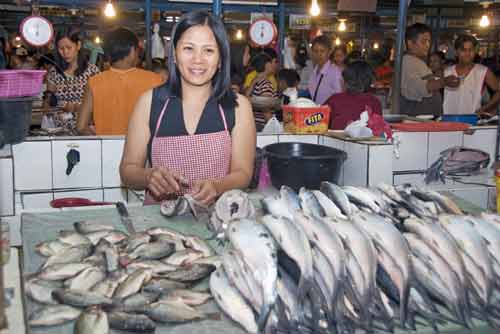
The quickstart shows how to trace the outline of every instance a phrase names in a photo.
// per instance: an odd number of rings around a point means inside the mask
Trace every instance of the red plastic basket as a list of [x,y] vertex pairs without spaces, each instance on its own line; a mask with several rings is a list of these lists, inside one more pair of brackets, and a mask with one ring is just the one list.
[[40,94],[44,76],[46,72],[45,70],[0,70],[0,98],[28,97],[32,96],[36,96]]

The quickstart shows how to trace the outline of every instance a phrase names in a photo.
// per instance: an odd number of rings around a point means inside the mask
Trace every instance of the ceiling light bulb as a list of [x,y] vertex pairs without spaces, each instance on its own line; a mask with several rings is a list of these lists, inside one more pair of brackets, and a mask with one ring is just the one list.
[[343,32],[347,30],[347,27],[344,19],[341,19],[338,27],[338,31],[339,31]]
[[236,36],[235,36],[237,40],[239,40],[243,39],[243,33],[241,29],[238,29],[236,33]]
[[311,16],[319,16],[321,11],[317,0],[312,0],[312,3],[310,8],[310,12]]
[[15,37],[15,41],[21,41],[21,37],[17,36]]
[[335,40],[335,45],[338,46],[341,44],[341,41],[339,37],[338,36]]
[[114,17],[116,16],[116,12],[114,7],[111,1],[110,1],[106,4],[105,8],[104,13],[106,17]]
[[488,16],[487,15],[483,15],[481,18],[479,25],[484,28],[489,26],[490,24],[490,20]]
[[99,36],[96,36],[95,38],[95,42],[96,44],[100,44],[101,42],[101,40]]
[[374,50],[375,49],[379,49],[379,45],[376,41],[373,45]]

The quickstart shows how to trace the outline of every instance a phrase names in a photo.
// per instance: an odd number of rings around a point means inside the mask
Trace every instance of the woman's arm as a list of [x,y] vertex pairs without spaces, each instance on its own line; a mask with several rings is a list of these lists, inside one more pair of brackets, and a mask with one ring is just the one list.
[[95,130],[91,129],[90,124],[92,118],[93,106],[93,98],[92,91],[88,84],[85,88],[85,91],[81,106],[80,107],[77,118],[77,128],[78,134],[83,135],[96,135]]
[[491,70],[488,69],[485,78],[485,82],[488,87],[495,93],[491,98],[486,105],[482,106],[477,112],[479,114],[485,114],[489,116],[492,116],[497,113],[493,109],[497,107],[500,101],[500,90],[499,83],[496,77]]
[[229,174],[220,180],[206,180],[195,183],[193,190],[193,197],[200,202],[207,204],[211,204],[218,196],[227,191],[233,189],[241,189],[246,188],[249,184],[253,174],[256,145],[256,134],[255,123],[251,106],[247,98],[238,94],[238,106],[235,111],[235,125],[232,131],[232,140],[231,165]]
[[169,171],[167,168],[146,168],[147,150],[148,144],[150,137],[149,121],[152,97],[152,90],[142,95],[136,105],[130,119],[124,149],[120,166],[120,174],[122,182],[127,186],[133,189],[149,189],[155,197],[160,197],[166,194],[172,193],[180,189],[179,182],[185,182],[185,179],[177,173]]

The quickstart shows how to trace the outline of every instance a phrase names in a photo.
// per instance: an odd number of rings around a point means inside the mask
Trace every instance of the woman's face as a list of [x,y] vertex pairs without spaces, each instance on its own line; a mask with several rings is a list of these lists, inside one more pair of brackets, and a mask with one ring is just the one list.
[[337,49],[334,53],[334,60],[335,64],[339,66],[343,66],[345,61],[346,56],[343,50]]
[[248,66],[250,59],[250,48],[247,44],[247,46],[245,46],[243,57],[243,66],[246,67]]
[[76,43],[66,37],[63,37],[57,44],[58,52],[65,62],[70,63],[72,63],[76,61],[78,56],[79,51],[81,47],[81,43],[80,42]]
[[211,29],[207,25],[201,26],[194,26],[185,31],[179,40],[175,48],[176,64],[181,76],[182,82],[195,86],[203,86],[211,83],[211,81],[220,65],[220,52],[214,35]]

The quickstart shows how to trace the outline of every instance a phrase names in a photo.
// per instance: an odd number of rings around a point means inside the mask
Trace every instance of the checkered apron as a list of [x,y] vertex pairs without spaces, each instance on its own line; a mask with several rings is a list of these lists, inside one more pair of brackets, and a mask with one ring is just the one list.
[[[229,173],[232,145],[230,132],[229,133],[225,116],[221,106],[219,104],[219,110],[224,126],[224,130],[212,133],[176,136],[157,137],[160,124],[166,111],[169,100],[167,100],[163,107],[157,122],[151,146],[151,163],[152,167],[165,167],[171,170],[179,172],[186,177],[189,182],[189,186],[181,186],[181,190],[175,195],[180,196],[190,192],[195,181],[213,179],[220,179],[224,177]],[[155,199],[147,190],[144,205],[156,204],[160,199]]]

